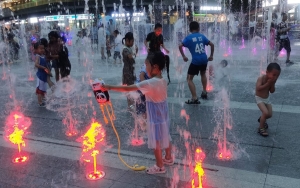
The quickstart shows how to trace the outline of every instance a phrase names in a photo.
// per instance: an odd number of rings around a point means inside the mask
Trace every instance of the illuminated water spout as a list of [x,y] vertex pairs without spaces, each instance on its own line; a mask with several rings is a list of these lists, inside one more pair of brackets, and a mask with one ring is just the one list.
[[12,143],[18,145],[18,152],[17,157],[16,157],[11,161],[14,163],[20,163],[24,162],[28,160],[28,156],[25,155],[21,153],[21,146],[25,147],[25,142],[23,138],[24,135],[28,133],[26,132],[28,128],[31,124],[31,120],[22,114],[18,112],[14,112],[16,113],[11,113],[8,117],[6,121],[5,132],[5,137]]
[[81,159],[86,162],[89,163],[93,161],[93,171],[86,174],[86,178],[90,180],[97,180],[103,178],[106,174],[102,171],[97,170],[97,164],[96,157],[99,153],[99,150],[94,148],[99,148],[100,144],[104,145],[105,141],[104,139],[106,135],[105,131],[102,127],[102,125],[97,122],[93,122],[90,127],[82,138],[83,139],[82,141],[83,147]]
[[197,148],[195,154],[195,161],[196,165],[194,169],[192,183],[192,188],[203,188],[203,177],[205,174],[204,169],[202,167],[202,163],[206,156],[204,152],[203,152],[201,148]]

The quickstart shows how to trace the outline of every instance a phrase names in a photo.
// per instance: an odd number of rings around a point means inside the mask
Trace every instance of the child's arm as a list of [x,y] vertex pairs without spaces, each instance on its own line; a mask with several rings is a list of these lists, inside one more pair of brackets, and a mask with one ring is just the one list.
[[271,85],[270,89],[270,93],[274,93],[275,91],[275,83]]
[[265,84],[261,84],[263,83],[263,77],[259,77],[256,84],[256,90],[259,91],[265,90],[270,88],[271,82],[271,80],[268,80]]
[[214,49],[214,44],[211,42],[210,41],[208,45],[210,45],[211,49],[210,58],[209,56],[208,61],[213,61]]
[[125,92],[134,91],[138,90],[138,87],[136,85],[124,86],[120,86],[106,85],[107,84],[103,85],[104,88],[108,90],[111,90],[121,92]]
[[183,51],[183,44],[180,44],[179,46],[179,50],[182,56],[184,61],[187,62],[188,60],[188,59],[185,55]]
[[140,81],[144,81],[145,79],[145,72],[141,72],[139,76],[140,80]]
[[167,52],[165,53],[169,53],[169,50],[165,48],[164,44],[161,45],[161,47]]

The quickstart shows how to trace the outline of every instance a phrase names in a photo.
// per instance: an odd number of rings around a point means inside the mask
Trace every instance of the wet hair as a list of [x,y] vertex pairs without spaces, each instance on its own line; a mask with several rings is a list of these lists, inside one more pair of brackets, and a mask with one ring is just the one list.
[[151,65],[152,66],[157,65],[159,69],[159,70],[163,70],[165,67],[165,55],[161,52],[156,52],[152,53],[149,53],[146,59],[147,60],[148,60]]
[[39,42],[43,45],[45,46],[43,47],[48,47],[48,42],[46,38],[41,38]]
[[[128,32],[128,34],[127,32],[125,36],[122,40],[122,44],[124,45],[125,44],[126,40],[126,39],[130,41],[134,39],[133,34],[132,32]],[[124,41],[125,39],[125,42]]]
[[118,35],[119,34],[121,33],[117,30],[115,30],[114,33]]
[[287,16],[287,14],[283,12],[281,14],[282,17]]
[[51,37],[53,37],[57,39],[59,38],[59,34],[55,31],[51,31],[51,33],[50,31],[48,35],[49,39]]
[[162,24],[158,23],[156,24],[155,25],[154,29],[162,28]]
[[190,31],[195,31],[200,29],[199,23],[195,21],[192,21],[189,25]]
[[44,45],[41,41],[39,41],[35,43],[34,42],[33,46],[35,50],[38,49],[39,46],[41,45],[45,46]]
[[267,67],[267,71],[270,72],[275,69],[275,70],[279,70],[277,71],[281,72],[281,68],[279,64],[277,63],[270,63]]

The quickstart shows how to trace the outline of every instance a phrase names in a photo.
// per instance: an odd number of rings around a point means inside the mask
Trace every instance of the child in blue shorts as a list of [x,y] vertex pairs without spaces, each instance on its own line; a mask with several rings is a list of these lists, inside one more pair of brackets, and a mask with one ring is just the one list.
[[[201,96],[201,98],[206,99],[207,99],[207,93],[206,89],[207,83],[206,70],[208,61],[212,61],[213,60],[214,48],[214,44],[207,39],[203,34],[199,33],[200,27],[198,22],[193,21],[189,24],[191,34],[187,36],[179,46],[179,49],[184,61],[187,62],[188,60],[183,51],[183,47],[184,47],[188,48],[192,56],[192,61],[189,67],[188,72],[187,79],[188,85],[192,95],[192,99],[187,101],[186,100],[186,104],[200,104],[200,102],[197,97],[195,83],[194,85],[193,80],[194,76],[199,74],[199,72],[200,72],[203,89]],[[207,58],[205,47],[205,46],[210,45],[211,49],[211,53],[209,58]]]

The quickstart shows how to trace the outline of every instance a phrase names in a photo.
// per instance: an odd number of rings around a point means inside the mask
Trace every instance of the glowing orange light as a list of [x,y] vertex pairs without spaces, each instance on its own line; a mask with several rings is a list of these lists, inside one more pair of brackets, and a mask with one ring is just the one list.
[[230,160],[232,157],[231,151],[230,150],[226,150],[222,149],[224,150],[222,151],[218,154],[218,158],[224,160]]
[[204,152],[200,149],[202,148],[197,148],[195,154],[195,161],[196,165],[194,170],[192,182],[192,188],[203,188],[202,180],[205,173],[202,167],[202,163],[206,156]]
[[105,131],[102,127],[102,125],[97,122],[93,122],[87,132],[84,134],[82,143],[83,147],[81,159],[86,162],[91,162],[93,159],[94,171],[87,174],[86,178],[90,180],[96,180],[104,177],[105,173],[101,171],[97,170],[96,156],[99,154],[99,150],[96,150],[95,147],[99,148],[97,144],[104,144],[105,139],[104,141],[105,135],[106,137]]
[[144,143],[143,139],[135,139],[135,138],[131,140],[131,144],[134,146],[140,146],[144,144]]
[[28,80],[30,81],[34,81],[34,78],[31,72],[29,72],[29,76]]
[[24,135],[28,133],[26,131],[31,124],[31,120],[29,118],[25,117],[20,113],[18,112],[14,112],[16,113],[11,113],[8,117],[6,121],[5,132],[5,138],[9,140],[12,143],[18,145],[18,156],[11,162],[16,163],[20,163],[24,162],[28,160],[28,157],[26,156],[22,156],[21,153],[21,146],[25,147],[25,142],[23,138]]
[[225,57],[226,57],[230,56],[227,54],[222,55]]

